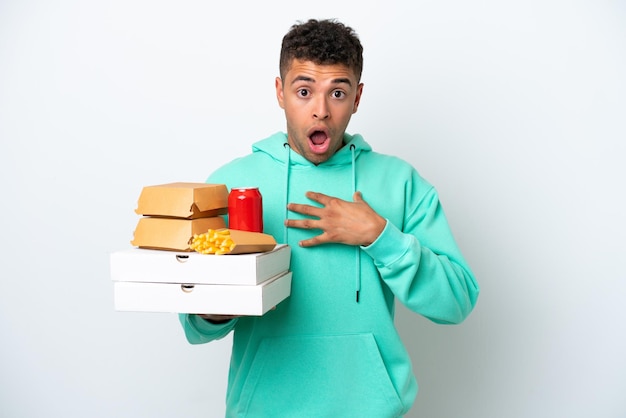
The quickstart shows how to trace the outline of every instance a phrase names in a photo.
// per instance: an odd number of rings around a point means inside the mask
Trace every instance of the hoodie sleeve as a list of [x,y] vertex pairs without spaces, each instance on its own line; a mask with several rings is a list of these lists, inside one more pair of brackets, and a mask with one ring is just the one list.
[[474,307],[479,293],[479,288],[473,274],[461,254],[456,244],[434,188],[430,187],[424,195],[420,197],[414,205],[409,192],[407,199],[407,210],[402,230],[387,219],[387,225],[377,240],[367,247],[361,247],[373,260],[383,280],[399,300],[410,309],[437,323],[448,324],[460,323],[467,317]]
[[203,319],[199,316],[194,314],[179,314],[179,319],[183,328],[187,341],[191,344],[201,344],[206,343],[223,338],[232,330],[237,322],[237,318],[231,320],[227,322],[219,324],[213,324]]

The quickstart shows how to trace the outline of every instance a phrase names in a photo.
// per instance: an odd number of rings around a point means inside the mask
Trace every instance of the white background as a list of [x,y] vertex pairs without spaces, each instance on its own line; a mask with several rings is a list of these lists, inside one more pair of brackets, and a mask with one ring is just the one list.
[[203,181],[215,167],[249,151],[251,143],[284,128],[283,115],[273,95],[280,41],[292,23],[302,19],[335,17],[356,28],[365,47],[364,97],[349,130],[363,135],[377,151],[403,156],[437,187],[457,239],[483,288],[476,311],[460,326],[439,326],[399,308],[397,323],[413,359],[421,390],[410,416],[431,418],[626,417],[625,267],[624,165],[626,132],[626,7],[622,1],[322,1],[211,2],[207,1],[4,1],[0,1],[0,245],[0,416],[10,418],[39,417],[222,417],[230,338],[200,347],[187,345],[175,315],[113,312],[108,253],[128,247],[137,219],[134,208],[142,186],[175,181]]

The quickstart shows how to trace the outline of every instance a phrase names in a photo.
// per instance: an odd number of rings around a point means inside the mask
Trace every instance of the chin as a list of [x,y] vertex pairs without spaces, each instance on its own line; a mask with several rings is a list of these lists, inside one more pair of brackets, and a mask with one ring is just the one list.
[[331,157],[324,155],[312,154],[314,155],[309,155],[307,158],[308,160],[316,165],[317,165],[326,161]]

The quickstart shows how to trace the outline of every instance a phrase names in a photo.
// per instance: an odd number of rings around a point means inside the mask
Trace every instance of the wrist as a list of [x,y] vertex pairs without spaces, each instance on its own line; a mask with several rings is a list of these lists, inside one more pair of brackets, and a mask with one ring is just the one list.
[[368,239],[360,246],[367,247],[374,243],[380,236],[383,232],[386,227],[387,223],[387,219],[384,218],[378,215],[376,221],[372,225],[370,234],[368,234]]

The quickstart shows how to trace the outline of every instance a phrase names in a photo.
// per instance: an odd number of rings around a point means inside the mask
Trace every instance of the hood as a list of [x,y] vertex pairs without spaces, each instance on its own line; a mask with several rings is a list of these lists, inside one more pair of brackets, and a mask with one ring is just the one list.
[[[289,162],[291,166],[310,166],[315,165],[296,152],[286,153],[285,149],[287,141],[287,134],[283,132],[278,132],[267,138],[253,144],[252,149],[253,152],[259,152],[267,154],[277,161],[284,163]],[[318,165],[319,167],[328,166],[348,165],[352,164],[353,158],[357,158],[361,152],[367,152],[371,151],[370,145],[358,134],[351,135],[346,133],[344,136],[344,146],[337,151],[330,159]],[[352,154],[352,144],[354,147],[354,157]]]

